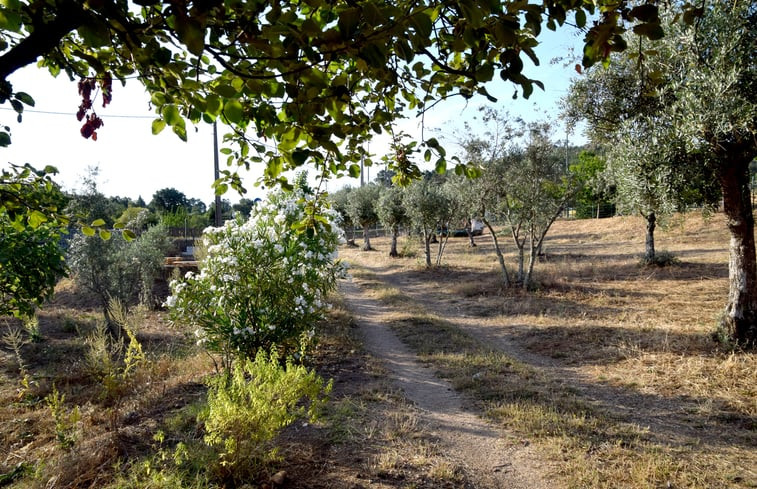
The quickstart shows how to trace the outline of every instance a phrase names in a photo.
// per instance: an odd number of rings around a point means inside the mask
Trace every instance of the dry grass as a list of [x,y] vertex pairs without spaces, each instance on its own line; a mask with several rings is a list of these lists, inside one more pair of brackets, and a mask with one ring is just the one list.
[[[68,280],[60,283],[55,301],[40,312],[41,343],[32,343],[18,321],[0,321],[0,332],[18,331],[20,358],[9,345],[0,343],[0,486],[18,488],[62,488],[109,487],[113,489],[146,487],[210,489],[220,487],[204,469],[212,463],[202,445],[202,426],[196,421],[205,395],[204,378],[214,371],[212,359],[194,344],[192,332],[168,323],[164,312],[138,311],[131,319],[147,358],[124,389],[118,401],[103,398],[103,387],[94,378],[92,366],[85,361],[87,354],[86,338],[94,333],[102,315],[90,298],[80,295]],[[353,320],[336,297],[336,305],[321,328],[320,340],[308,361],[325,378],[335,380],[332,398],[319,422],[313,425],[298,423],[288,428],[278,440],[280,460],[261,468],[259,484],[271,486],[267,479],[283,468],[286,472],[286,487],[344,489],[370,484],[378,488],[455,488],[472,486],[445,458],[420,422],[416,412],[386,380],[386,373],[362,350],[360,342],[353,336]],[[55,388],[65,398],[58,409],[58,426],[45,399]],[[174,459],[179,441],[190,451],[183,466],[171,468],[165,461]],[[61,444],[58,433],[69,437],[68,447]],[[27,386],[22,385],[22,369],[30,380]],[[79,418],[71,416],[78,408]]]
[[558,477],[570,487],[757,487],[757,383],[757,355],[753,352],[733,352],[722,348],[711,339],[727,295],[727,235],[722,216],[716,215],[707,220],[691,215],[657,232],[657,249],[670,251],[680,262],[665,268],[640,266],[643,243],[643,220],[631,217],[556,223],[545,243],[545,256],[535,269],[536,291],[502,290],[490,236],[477,237],[478,247],[468,248],[466,239],[450,240],[441,269],[425,270],[417,259],[388,258],[388,242],[373,240],[377,253],[344,250],[342,257],[353,265],[351,273],[359,283],[367,283],[376,297],[395,310],[394,325],[401,338],[507,428],[538,443],[545,455],[558,462]]

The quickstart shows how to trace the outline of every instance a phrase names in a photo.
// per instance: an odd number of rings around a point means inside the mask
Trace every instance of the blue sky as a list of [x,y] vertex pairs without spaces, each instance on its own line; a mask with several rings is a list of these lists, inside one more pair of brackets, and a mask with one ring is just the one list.
[[[36,101],[35,108],[26,111],[20,125],[7,104],[0,111],[0,123],[11,128],[12,145],[8,148],[0,148],[0,166],[8,162],[19,164],[28,163],[40,167],[49,164],[56,166],[60,172],[56,180],[67,189],[77,189],[88,167],[97,166],[99,170],[99,188],[106,194],[136,198],[141,195],[148,202],[156,190],[167,187],[177,188],[189,197],[199,198],[209,204],[213,198],[213,150],[212,127],[204,124],[189,130],[189,141],[185,143],[168,130],[154,137],[151,132],[151,120],[155,118],[150,109],[148,96],[135,80],[124,87],[114,81],[113,103],[106,108],[95,105],[97,113],[104,121],[96,142],[82,138],[79,133],[81,125],[74,116],[80,102],[76,82],[69,82],[65,74],[55,78],[35,67],[28,67],[9,77],[15,89],[29,92]],[[526,61],[525,75],[544,81],[545,91],[536,88],[530,99],[512,99],[514,87],[503,82],[493,83],[488,91],[498,99],[497,107],[528,120],[545,119],[557,120],[558,101],[566,92],[571,78],[577,76],[572,63],[549,63],[553,57],[570,55],[572,49],[580,52],[581,38],[570,30],[545,31],[540,36],[541,44],[536,51],[542,63],[537,68]],[[466,102],[459,98],[442,103],[425,115],[426,131],[435,130],[436,137],[456,134],[463,129],[463,121],[472,121],[481,105],[487,103],[483,97],[476,97]],[[253,168],[251,172],[242,174],[250,197],[262,197],[264,192],[252,185],[260,173],[260,168]],[[398,128],[409,134],[420,135],[420,119],[411,118],[402,122]],[[371,143],[370,151],[381,157],[387,146],[387,138],[378,138]],[[346,184],[359,185],[359,179],[344,179],[330,183],[329,187],[334,190]],[[225,197],[237,202],[239,195],[230,190]],[[582,142],[580,135],[572,135],[571,141]],[[559,128],[556,137],[564,138],[564,132]],[[371,177],[380,169],[373,167]]]

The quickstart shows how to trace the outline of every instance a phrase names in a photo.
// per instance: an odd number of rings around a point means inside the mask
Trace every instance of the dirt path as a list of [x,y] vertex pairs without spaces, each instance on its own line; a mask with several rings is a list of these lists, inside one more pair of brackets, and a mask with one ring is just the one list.
[[[511,338],[505,325],[497,326],[484,326],[474,312],[459,304],[453,305],[418,285],[413,279],[405,278],[384,270],[365,267],[388,286],[398,289],[403,296],[410,298],[422,309],[429,310],[453,323],[472,337],[518,360],[534,367],[554,382],[568,386],[583,399],[609,413],[620,422],[638,425],[648,430],[650,439],[666,445],[686,445],[706,443],[716,446],[727,446],[735,441],[711,422],[707,414],[698,414],[700,400],[683,396],[669,398],[621,388],[600,382],[577,367],[563,364],[558,360],[528,351]],[[751,420],[733,416],[733,422],[748,426]],[[754,443],[746,438],[745,443]]]
[[436,377],[432,371],[418,362],[416,355],[407,348],[390,329],[386,319],[387,306],[369,297],[356,285],[350,281],[343,281],[340,287],[345,300],[358,325],[365,342],[366,349],[381,361],[392,375],[397,386],[402,389],[407,399],[419,408],[422,421],[437,439],[451,460],[464,469],[477,488],[541,489],[555,486],[547,483],[532,450],[522,444],[507,443],[502,433],[475,414],[465,409],[465,401],[454,391],[449,383]]

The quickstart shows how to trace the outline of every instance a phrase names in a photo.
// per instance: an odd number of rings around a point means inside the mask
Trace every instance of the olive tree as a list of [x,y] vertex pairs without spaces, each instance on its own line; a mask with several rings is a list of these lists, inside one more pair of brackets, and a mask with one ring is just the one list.
[[[757,13],[752,2],[743,0],[731,2],[711,0],[694,12],[680,12],[680,6],[672,5],[660,15],[667,32],[665,37],[653,42],[639,38],[627,44],[638,46],[632,59],[630,54],[619,59],[643,84],[644,90],[637,93],[650,98],[657,108],[651,111],[621,111],[624,119],[617,127],[619,136],[613,150],[636,166],[642,179],[651,177],[677,193],[683,190],[683,200],[711,202],[720,194],[730,234],[729,263],[729,294],[721,325],[724,339],[744,345],[757,345],[757,259],[755,255],[754,222],[751,205],[749,165],[757,155],[757,62],[753,54],[757,51]],[[629,98],[611,95],[603,98],[588,97],[594,107],[610,107]]]
[[394,257],[398,257],[397,244],[400,228],[408,222],[408,217],[407,212],[403,204],[403,189],[394,185],[389,187],[384,187],[376,204],[376,209],[378,217],[383,226],[391,231],[391,244],[389,256]]
[[[658,139],[666,108],[671,101],[670,95],[653,88],[669,80],[671,74],[656,70],[640,69],[638,58],[623,54],[614,57],[608,67],[596,66],[571,84],[569,93],[563,101],[564,114],[571,124],[581,119],[588,123],[588,133],[594,142],[605,149],[606,164],[601,179],[615,189],[614,200],[619,211],[626,214],[640,214],[646,221],[644,262],[656,263],[654,234],[659,221],[663,222],[676,211],[684,210],[691,205],[712,203],[718,195],[711,184],[712,178],[702,166],[678,159],[676,168]],[[644,40],[632,36],[628,41],[644,49]]]
[[[445,218],[448,214],[449,201],[443,190],[439,181],[430,174],[426,174],[422,179],[414,181],[404,192],[403,202],[411,226],[420,231],[423,240],[425,264],[427,268],[432,266],[431,253],[431,243],[437,232],[442,226]],[[441,257],[440,253],[437,253],[437,266]]]
[[347,205],[347,211],[353,223],[359,224],[363,231],[363,245],[361,249],[365,251],[371,250],[369,232],[369,228],[375,225],[379,220],[376,208],[376,204],[380,195],[381,187],[374,184],[368,184],[361,187],[356,188],[348,194]]
[[757,57],[757,13],[753,2],[745,0],[727,1],[713,0],[708,2],[693,27],[673,18],[669,28],[669,36],[653,45],[661,53],[649,60],[649,69],[666,70],[672,74],[670,82],[658,88],[672,101],[666,108],[657,141],[672,161],[683,161],[713,173],[722,194],[723,207],[730,235],[729,258],[729,290],[727,303],[721,323],[723,338],[747,346],[757,346],[757,258],[755,252],[754,225],[750,187],[750,165],[757,155]]
[[[519,285],[524,288],[529,288],[537,258],[549,229],[581,187],[581,180],[567,171],[561,150],[551,139],[552,126],[547,122],[526,123],[518,119],[509,120],[508,115],[487,109],[484,114],[484,121],[490,126],[483,136],[471,136],[464,144],[468,159],[481,166],[483,175],[478,179],[476,188],[471,194],[471,205],[475,207],[493,236],[495,249],[502,273],[503,286]],[[517,269],[514,282],[510,279],[500,241],[491,223],[493,217],[503,221],[517,251]]]

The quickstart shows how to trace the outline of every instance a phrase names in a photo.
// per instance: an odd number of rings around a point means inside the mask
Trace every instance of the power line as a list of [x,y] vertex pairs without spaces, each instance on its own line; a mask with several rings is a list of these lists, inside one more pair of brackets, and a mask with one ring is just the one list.
[[[23,113],[30,113],[46,115],[67,116],[75,118],[76,114],[72,112],[66,112],[48,111],[29,109],[25,109]],[[119,114],[102,114],[102,118],[114,118],[137,119],[153,119],[158,116],[139,115]],[[0,110],[16,112],[11,108],[7,107],[0,107]]]

